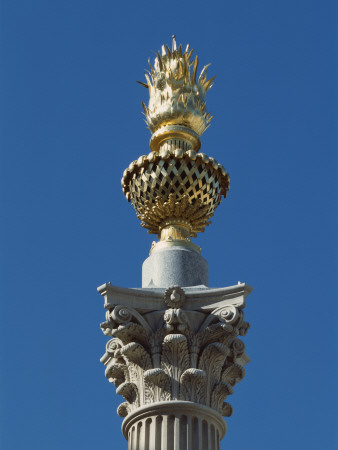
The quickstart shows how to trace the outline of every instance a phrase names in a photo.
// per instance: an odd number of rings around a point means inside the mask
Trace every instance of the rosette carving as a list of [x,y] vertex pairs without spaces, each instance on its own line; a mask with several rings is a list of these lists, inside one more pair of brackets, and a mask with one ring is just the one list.
[[166,289],[164,296],[164,300],[168,307],[171,308],[180,308],[183,306],[185,299],[185,293],[183,289],[178,286],[174,286]]

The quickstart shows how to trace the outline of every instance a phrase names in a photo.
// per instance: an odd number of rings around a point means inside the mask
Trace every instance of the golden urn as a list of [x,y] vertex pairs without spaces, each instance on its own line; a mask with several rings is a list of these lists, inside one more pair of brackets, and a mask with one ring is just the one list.
[[203,232],[218,205],[229,189],[229,176],[221,164],[211,157],[199,152],[201,146],[200,137],[208,127],[212,118],[206,109],[205,97],[212,84],[215,77],[207,80],[207,66],[205,66],[197,79],[198,57],[191,61],[192,51],[188,45],[183,53],[181,44],[178,48],[174,35],[171,49],[163,44],[161,53],[157,53],[153,67],[149,61],[150,70],[145,75],[147,83],[138,82],[149,90],[149,106],[142,103],[148,127],[152,134],[150,141],[151,152],[132,162],[124,172],[122,180],[122,189],[127,198],[133,205],[143,227],[148,229],[148,233],[156,234],[161,239],[157,244],[153,243],[152,252],[165,246],[186,246],[200,253],[200,248],[191,242],[191,237],[196,237],[197,232]]

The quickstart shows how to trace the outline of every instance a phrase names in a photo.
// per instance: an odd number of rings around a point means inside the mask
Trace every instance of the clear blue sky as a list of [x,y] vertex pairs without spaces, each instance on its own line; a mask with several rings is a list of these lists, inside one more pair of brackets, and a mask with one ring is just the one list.
[[120,184],[122,173],[132,160],[149,152],[149,134],[142,119],[140,101],[147,101],[147,92],[134,81],[142,79],[148,58],[175,34],[179,43],[190,43],[199,55],[201,65],[213,62],[208,74],[218,76],[208,96],[208,109],[216,116],[202,140],[202,150],[222,163],[231,175],[231,190],[215,214],[212,226],[196,240],[209,264],[212,287],[246,282],[256,288],[249,298],[245,315],[252,326],[244,341],[252,361],[247,367],[247,376],[229,399],[234,408],[222,449],[331,450],[337,448],[337,259],[337,30],[337,1],[275,0],[132,2],[70,0],[2,0],[0,5],[1,23],[1,226],[1,373],[0,448],[4,450],[63,450],[127,449],[115,410],[121,399],[104,377],[104,366],[99,362],[107,340],[98,327],[104,319],[103,302],[95,288],[105,282],[128,287],[140,287],[142,261],[147,257],[152,239],[140,226],[134,211],[122,195]]

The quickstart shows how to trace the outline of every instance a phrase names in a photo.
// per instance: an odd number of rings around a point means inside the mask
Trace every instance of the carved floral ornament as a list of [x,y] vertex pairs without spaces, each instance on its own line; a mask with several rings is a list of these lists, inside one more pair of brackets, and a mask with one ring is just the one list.
[[174,286],[166,289],[164,296],[165,302],[169,307],[173,308],[177,308],[182,307],[185,299],[185,294],[183,289],[178,286]]
[[182,288],[175,286],[165,290],[164,300],[169,308],[165,310],[152,312],[141,315],[136,309],[118,305],[109,309],[106,314],[106,320],[101,326],[103,333],[108,336],[115,336],[106,344],[106,352],[101,359],[106,368],[105,375],[116,387],[116,393],[122,395],[126,401],[118,407],[118,414],[123,418],[138,407],[160,401],[179,400],[187,400],[208,406],[225,416],[232,415],[232,406],[224,400],[233,393],[233,388],[245,375],[243,364],[244,344],[238,337],[246,334],[250,324],[244,321],[243,312],[237,307],[232,305],[218,308],[209,313],[183,310],[185,294]]

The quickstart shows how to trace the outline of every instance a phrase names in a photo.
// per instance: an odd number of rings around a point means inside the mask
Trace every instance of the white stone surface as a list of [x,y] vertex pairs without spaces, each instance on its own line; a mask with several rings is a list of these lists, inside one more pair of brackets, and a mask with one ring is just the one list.
[[194,286],[203,285],[207,287],[209,284],[209,271],[207,261],[197,252],[185,247],[174,246],[161,249],[154,252],[144,261],[142,268],[142,287],[159,287],[166,288],[174,285],[185,286]]
[[[244,321],[245,298],[253,289],[242,283],[231,287],[212,289],[201,287],[182,288],[176,285],[166,289],[126,289],[107,284],[100,287],[99,292],[105,297],[106,321],[100,325],[105,335],[114,337],[107,343],[106,352],[101,359],[106,367],[106,378],[116,386],[116,392],[126,400],[118,407],[118,414],[125,418],[123,429],[131,450],[177,450],[194,449],[213,450],[219,448],[219,441],[225,432],[225,423],[220,415],[231,416],[232,406],[224,400],[233,393],[233,388],[245,375],[244,365],[249,361],[242,340],[238,337],[245,335],[250,325]],[[204,446],[198,448],[194,438],[180,439],[180,433],[189,433],[194,429],[193,422]],[[173,435],[174,442],[167,437],[154,447],[148,447],[148,432],[154,440],[161,428],[161,436]],[[209,413],[210,420],[202,415]],[[223,421],[223,429],[218,421]],[[168,432],[173,427],[174,433]]]
[[224,437],[226,430],[226,426],[225,422],[220,415],[214,412],[211,408],[191,402],[183,401],[172,401],[166,402],[156,403],[142,407],[131,414],[125,419],[122,425],[122,431],[129,444],[128,450],[168,450],[172,449],[187,450],[215,450],[219,449],[220,440]]

